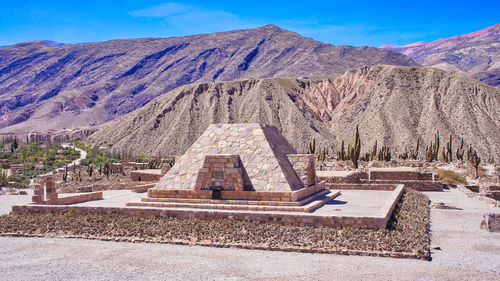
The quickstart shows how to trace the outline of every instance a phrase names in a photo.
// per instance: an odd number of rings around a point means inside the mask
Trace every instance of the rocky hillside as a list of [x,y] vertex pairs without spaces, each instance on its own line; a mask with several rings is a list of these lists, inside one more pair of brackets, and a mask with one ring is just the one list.
[[[403,67],[379,65],[362,67],[348,72],[334,79],[322,79],[318,80],[282,78],[254,79],[226,82],[204,83],[179,87],[146,106],[105,125],[90,138],[93,143],[110,145],[116,151],[139,152],[169,154],[182,154],[211,123],[222,123],[257,122],[277,126],[297,150],[304,152],[308,142],[314,136],[322,146],[332,146],[336,150],[341,139],[352,142],[355,126],[359,124],[363,146],[363,152],[368,150],[376,139],[380,145],[385,144],[400,152],[404,146],[414,146],[417,138],[426,145],[438,129],[444,141],[451,132],[457,145],[458,137],[464,137],[466,144],[472,144],[487,160],[489,156],[500,157],[500,90],[456,72],[450,72],[424,67]],[[423,156],[425,146],[420,151]]]
[[453,37],[430,42],[419,42],[403,46],[385,45],[381,47],[402,53],[414,59],[419,63],[423,65],[430,66],[445,70],[456,71],[461,71],[474,78],[496,87],[500,87],[500,23],[482,30],[468,34]]
[[197,82],[225,81],[245,78],[314,76],[339,75],[350,69],[365,65],[374,65],[379,63],[399,65],[417,65],[414,61],[406,56],[391,51],[368,47],[335,46],[319,42],[279,28],[269,25],[260,28],[183,37],[116,40],[105,42],[69,45],[38,41],[19,44],[0,49],[0,127],[2,132],[26,132],[34,130],[59,129],[101,124],[139,108],[155,98],[179,86]]

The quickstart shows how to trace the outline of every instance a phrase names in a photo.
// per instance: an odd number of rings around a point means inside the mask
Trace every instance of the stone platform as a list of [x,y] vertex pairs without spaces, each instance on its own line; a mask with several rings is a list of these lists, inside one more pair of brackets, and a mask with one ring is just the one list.
[[317,227],[321,226],[334,227],[348,227],[360,229],[385,229],[396,204],[399,200],[403,191],[403,186],[399,185],[392,190],[332,190],[331,193],[336,194],[340,192],[335,198],[329,199],[326,203],[314,210],[301,212],[286,210],[247,210],[209,209],[186,207],[173,207],[127,206],[129,202],[141,202],[142,194],[127,190],[111,191],[103,191],[103,200],[91,201],[69,205],[40,205],[34,204],[12,206],[12,212],[29,214],[36,213],[52,213],[63,212],[71,210],[73,214],[112,214],[147,217],[154,216],[160,216],[184,218],[215,219],[234,218],[279,224]]

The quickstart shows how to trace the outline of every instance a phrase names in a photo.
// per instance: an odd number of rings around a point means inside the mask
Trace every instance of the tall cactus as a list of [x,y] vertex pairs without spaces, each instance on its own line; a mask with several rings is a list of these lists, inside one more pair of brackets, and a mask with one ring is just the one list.
[[68,166],[66,163],[64,174],[63,172],[63,176],[62,178],[65,183],[67,180],[68,170]]
[[474,151],[471,162],[473,167],[474,167],[475,171],[475,178],[477,179],[479,176],[479,167],[481,160],[482,159],[478,156],[476,151]]
[[463,161],[464,151],[463,147],[464,145],[464,141],[462,137],[461,140],[461,144],[459,148],[457,148],[456,154],[457,160],[462,161]]
[[472,161],[472,157],[474,152],[472,146],[473,145],[470,145],[468,150],[467,153],[467,159],[468,161]]
[[88,171],[89,177],[92,177],[93,171],[93,164],[91,164],[93,163],[89,164]]
[[354,145],[349,149],[349,157],[350,159],[353,163],[355,169],[359,168],[358,167],[358,162],[360,154],[361,144],[361,139],[360,141],[358,126],[356,126],[355,137],[354,141]]
[[405,147],[405,151],[400,155],[400,158],[404,160],[407,160],[409,156],[408,153],[407,147]]
[[340,149],[339,150],[337,154],[338,158],[338,160],[343,161],[346,159],[346,155],[344,143],[344,140],[342,140]]
[[454,162],[453,161],[453,157],[452,140],[452,136],[450,133],[449,140],[446,145],[446,157],[445,161],[448,163]]
[[382,146],[382,147],[379,152],[378,156],[378,160],[387,162],[391,160],[391,156],[390,147],[388,146]]
[[370,156],[370,161],[373,161],[375,157],[377,154],[377,140],[376,140],[372,148],[372,150]]
[[419,143],[420,143],[418,138],[417,137],[417,142],[415,148],[416,149],[410,149],[410,155],[409,155],[411,159],[416,160],[417,160],[418,156],[419,147]]
[[438,160],[439,152],[439,131],[435,134],[434,138],[434,142],[431,141],[430,145],[426,147],[426,160],[432,162],[432,161],[436,161]]
[[309,143],[308,154],[315,154],[316,149],[316,145],[315,138],[312,138],[312,141]]

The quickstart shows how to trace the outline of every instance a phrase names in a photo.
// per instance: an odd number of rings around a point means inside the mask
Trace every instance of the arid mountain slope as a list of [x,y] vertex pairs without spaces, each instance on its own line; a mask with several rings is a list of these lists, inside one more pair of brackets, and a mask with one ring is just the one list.
[[380,47],[388,49],[407,55],[423,65],[430,66],[445,70],[456,71],[461,71],[474,78],[496,87],[500,87],[500,23],[482,30],[468,34],[453,37],[430,42],[419,42],[403,46],[384,45]]
[[[352,141],[355,126],[359,124],[364,151],[370,149],[374,141],[378,140],[379,145],[386,144],[400,152],[405,145],[413,147],[418,137],[426,145],[438,129],[444,141],[452,133],[456,145],[459,137],[464,137],[467,144],[472,144],[487,159],[490,155],[498,159],[500,152],[500,91],[457,72],[450,72],[424,67],[401,67],[380,65],[362,67],[348,72],[338,78],[313,81],[309,79],[274,78],[197,84],[180,87],[166,94],[146,106],[105,125],[91,137],[90,142],[101,145],[108,144],[116,151],[139,152],[169,154],[182,154],[211,123],[222,123],[257,122],[277,126],[297,150],[304,152],[310,138],[315,137],[321,146],[325,145],[337,148],[341,140]],[[423,145],[420,151],[422,156],[425,149]]]
[[319,42],[279,28],[269,25],[260,28],[183,37],[131,39],[53,47],[41,41],[18,44],[0,49],[0,126],[3,132],[10,131],[24,132],[35,130],[58,129],[100,124],[139,108],[153,99],[179,86],[197,82],[224,81],[245,78],[276,77],[289,77],[339,75],[350,69],[365,65],[372,65],[380,63],[399,65],[417,65],[414,61],[406,56],[391,51],[368,47],[335,46]]

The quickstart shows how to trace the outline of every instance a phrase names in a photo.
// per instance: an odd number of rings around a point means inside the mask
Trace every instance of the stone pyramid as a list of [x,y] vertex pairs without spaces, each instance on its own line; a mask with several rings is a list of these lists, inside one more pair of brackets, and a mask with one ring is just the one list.
[[[314,162],[314,155],[298,155],[294,149],[281,134],[276,127],[257,124],[212,124],[207,129],[156,185],[153,189],[158,190],[179,190],[179,192],[190,190],[203,190],[210,189],[209,184],[220,177],[222,184],[215,182],[222,190],[268,192],[292,192],[306,188],[310,185],[316,184]],[[232,184],[228,184],[228,176]],[[225,173],[227,178],[222,179]],[[302,172],[308,170],[309,174]]]

